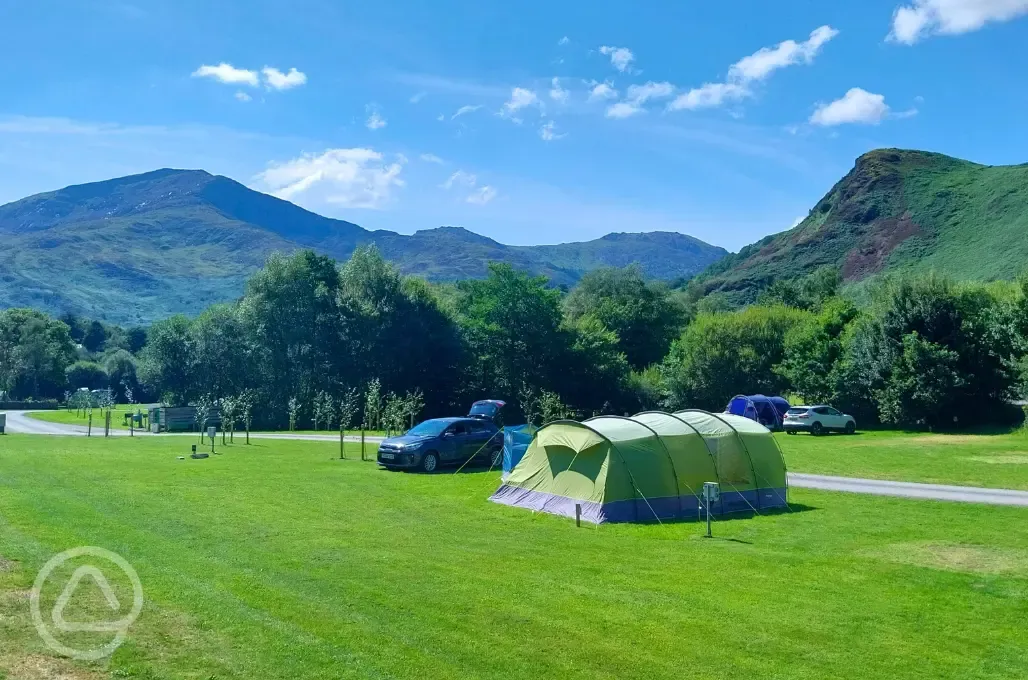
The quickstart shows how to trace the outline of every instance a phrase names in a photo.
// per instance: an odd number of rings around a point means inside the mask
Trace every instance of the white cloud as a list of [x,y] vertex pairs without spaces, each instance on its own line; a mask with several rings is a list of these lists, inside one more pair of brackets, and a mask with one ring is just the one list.
[[830,40],[838,35],[838,31],[830,26],[824,25],[812,31],[807,41],[800,43],[790,40],[786,40],[771,48],[765,47],[733,64],[730,68],[728,77],[730,81],[743,83],[765,79],[776,70],[800,63],[810,64],[820,52],[822,47]]
[[979,30],[988,23],[1008,21],[1028,13],[1028,0],[913,0],[913,4],[900,6],[894,13],[891,33],[887,36],[891,40],[909,45],[931,35],[956,35]]
[[466,105],[461,107],[451,116],[451,120],[467,114],[472,113],[482,108],[482,105]]
[[448,190],[455,186],[471,188],[477,184],[477,179],[476,175],[461,170],[457,170],[439,187]]
[[641,105],[653,99],[661,99],[669,97],[674,94],[675,88],[670,82],[654,82],[650,81],[643,85],[633,85],[628,88],[626,96],[628,100],[637,104]]
[[889,113],[889,108],[883,95],[870,93],[860,88],[852,88],[842,98],[827,104],[820,105],[809,120],[813,124],[823,126],[834,126],[854,123],[878,125]]
[[439,187],[447,191],[455,188],[467,190],[475,189],[463,199],[468,203],[483,205],[493,200],[497,195],[497,190],[493,187],[488,185],[478,186],[478,180],[477,175],[460,170],[453,172],[450,177]]
[[549,92],[550,98],[559,103],[566,103],[570,96],[570,92],[561,86],[558,77],[553,77],[551,83],[552,86]]
[[306,74],[291,67],[288,73],[284,73],[276,68],[265,66],[262,70],[265,80],[265,84],[269,89],[282,90],[289,89],[303,85],[307,82],[307,78]]
[[446,118],[444,114],[438,114],[436,118],[437,121],[441,122],[445,121]]
[[227,63],[223,62],[216,66],[206,65],[200,66],[197,70],[192,73],[192,77],[201,77],[212,78],[226,84],[244,84],[255,88],[259,83],[259,78],[256,71],[242,69],[238,69]]
[[621,119],[630,117],[642,113],[645,109],[631,102],[618,102],[607,108],[605,115],[610,118]]
[[515,122],[520,123],[521,119],[512,115],[522,109],[533,106],[541,106],[538,96],[533,91],[519,87],[513,87],[510,98],[503,106],[499,115],[510,118]]
[[676,97],[668,106],[668,110],[695,110],[707,108],[716,108],[727,102],[741,99],[750,95],[749,89],[736,83],[707,83],[698,88],[694,88]]
[[434,154],[429,153],[425,153],[418,156],[422,161],[435,164],[444,164],[444,160],[438,156]]
[[383,118],[381,116],[377,110],[371,110],[370,114],[365,124],[369,130],[377,130],[387,126],[387,121]]
[[730,66],[726,82],[705,84],[681,94],[668,105],[668,110],[693,110],[719,107],[727,103],[741,100],[753,95],[752,84],[766,79],[776,70],[801,63],[810,64],[826,43],[840,33],[830,26],[824,25],[812,31],[806,41],[799,43],[792,40],[786,40],[773,47],[765,47]]
[[609,57],[612,65],[620,72],[626,72],[635,58],[631,50],[627,48],[610,46],[603,46],[599,48],[600,53]]
[[491,186],[487,185],[481,187],[476,190],[465,199],[468,203],[480,205],[484,205],[492,201],[497,195],[497,190]]
[[556,126],[555,122],[551,120],[540,127],[539,133],[541,138],[545,141],[552,141],[560,139],[566,136],[566,134],[556,134]]
[[428,92],[422,91],[416,93],[409,98],[409,102],[412,104],[416,104],[420,102],[426,96]]
[[670,82],[651,82],[640,85],[633,85],[628,88],[625,100],[614,104],[607,108],[605,115],[610,118],[623,119],[645,112],[644,105],[650,100],[667,98],[674,94],[675,88]]
[[248,102],[252,100],[252,98],[249,94],[241,90],[236,92],[234,96],[238,100],[242,102]]
[[557,44],[560,46],[567,45],[570,41],[569,37],[565,35],[559,40]]
[[588,99],[591,101],[614,99],[618,97],[618,91],[612,87],[610,83],[595,83],[590,92]]
[[399,162],[385,164],[381,153],[365,148],[330,149],[320,154],[307,154],[292,160],[271,165],[256,177],[259,184],[275,196],[287,200],[302,200],[306,202],[335,204],[351,208],[381,209],[390,201],[396,188],[404,186],[404,182],[400,177],[402,166]]

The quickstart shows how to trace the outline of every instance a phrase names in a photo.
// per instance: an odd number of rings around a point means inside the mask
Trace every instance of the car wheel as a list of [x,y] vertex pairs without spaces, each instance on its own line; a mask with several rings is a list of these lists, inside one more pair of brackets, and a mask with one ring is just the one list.
[[428,473],[434,472],[438,467],[438,463],[439,463],[437,454],[430,452],[424,455],[420,466],[422,471]]
[[848,421],[845,427],[846,434],[850,435],[855,434],[856,427],[854,421]]
[[502,449],[496,449],[491,452],[490,457],[490,461],[491,467],[498,467],[502,465]]
[[814,422],[811,427],[811,434],[814,436],[819,436],[823,434],[824,430],[822,424],[819,422]]

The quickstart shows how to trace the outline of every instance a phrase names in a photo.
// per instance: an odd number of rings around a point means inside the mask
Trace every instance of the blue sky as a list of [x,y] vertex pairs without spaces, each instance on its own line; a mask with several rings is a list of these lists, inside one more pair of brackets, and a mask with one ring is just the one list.
[[868,0],[852,3],[807,0],[696,2],[521,1],[341,2],[38,0],[0,5],[0,203],[46,190],[164,167],[202,168],[364,227],[404,232],[444,225],[459,225],[506,243],[529,244],[591,239],[612,231],[678,230],[732,250],[796,223],[864,151],[883,146],[928,149],[989,164],[1028,163],[1028,77],[1021,58],[1028,35],[1028,0]]

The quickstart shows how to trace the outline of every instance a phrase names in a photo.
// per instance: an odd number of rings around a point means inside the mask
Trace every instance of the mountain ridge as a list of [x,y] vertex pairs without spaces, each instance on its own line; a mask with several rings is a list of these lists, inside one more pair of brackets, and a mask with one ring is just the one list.
[[1009,279],[1019,275],[1028,259],[1028,165],[989,166],[932,152],[902,149],[875,149],[857,158],[852,169],[828,191],[796,227],[764,238],[711,265],[691,282],[701,295],[720,294],[732,305],[753,302],[761,290],[777,280],[801,277],[823,266],[838,267],[846,284],[858,284],[887,273],[935,271],[959,279]]
[[44,192],[0,206],[0,234],[9,245],[0,254],[0,306],[33,306],[53,312],[70,311],[121,323],[143,323],[178,312],[196,314],[211,303],[235,299],[242,293],[244,280],[274,252],[290,252],[306,247],[343,261],[358,246],[372,243],[403,272],[441,281],[485,276],[489,261],[501,261],[549,278],[554,285],[573,285],[583,273],[600,266],[637,263],[652,278],[673,278],[692,275],[727,253],[724,249],[675,232],[615,233],[591,241],[539,246],[509,246],[461,227],[447,226],[419,230],[409,236],[385,230],[370,231],[350,222],[320,215],[289,202],[253,190],[232,179],[203,171],[162,168],[151,172]]

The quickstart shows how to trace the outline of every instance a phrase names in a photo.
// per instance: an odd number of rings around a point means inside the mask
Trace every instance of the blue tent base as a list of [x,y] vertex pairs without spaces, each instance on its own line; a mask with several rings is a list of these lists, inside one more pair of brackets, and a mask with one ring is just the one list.
[[784,416],[790,407],[789,402],[782,397],[778,396],[769,397],[761,394],[747,396],[741,395],[734,396],[726,407],[723,413],[741,416],[757,422],[772,430],[782,429]]
[[531,425],[505,426],[503,430],[504,435],[502,477],[504,481],[524,456],[535,435],[537,428]]
[[[489,498],[491,502],[572,518],[576,517],[576,505],[581,505],[581,520],[596,524],[607,523],[681,520],[705,520],[699,497],[692,495],[643,499],[639,498],[605,503],[582,501],[562,496],[529,490],[504,484]],[[787,507],[787,488],[762,488],[753,490],[721,492],[720,499],[712,508],[712,517],[722,517],[734,514],[759,512]]]

